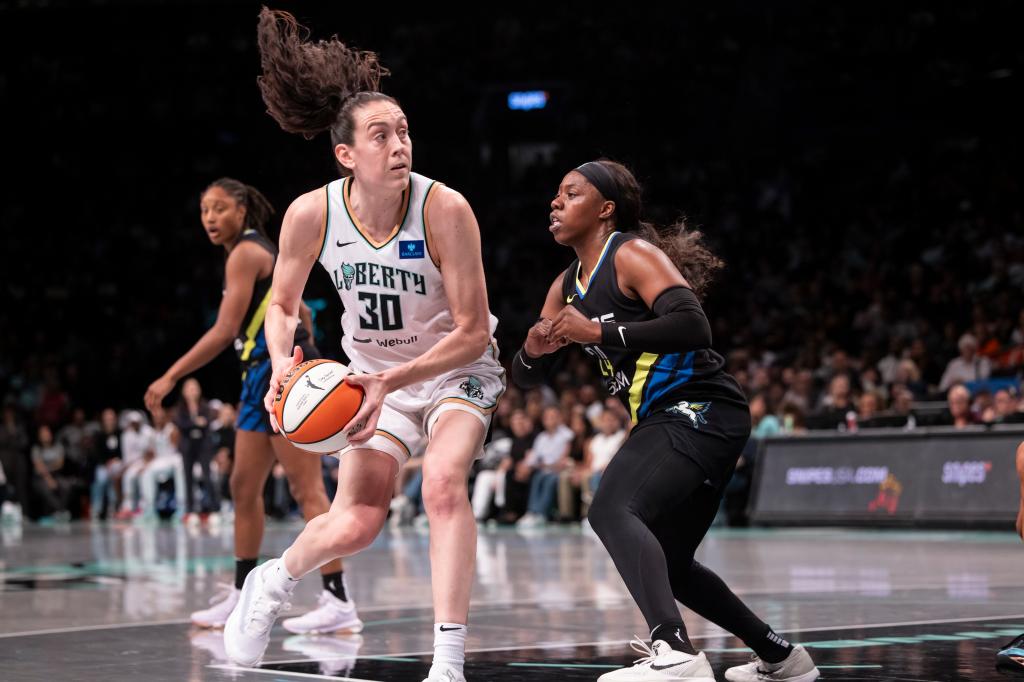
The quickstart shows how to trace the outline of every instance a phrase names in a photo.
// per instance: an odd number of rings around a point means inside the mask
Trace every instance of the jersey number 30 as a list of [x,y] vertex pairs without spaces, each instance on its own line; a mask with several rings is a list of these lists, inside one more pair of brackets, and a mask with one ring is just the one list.
[[360,313],[360,329],[391,331],[402,329],[403,325],[401,313],[400,299],[398,295],[378,294],[370,292],[360,291],[357,298],[363,305],[363,309]]

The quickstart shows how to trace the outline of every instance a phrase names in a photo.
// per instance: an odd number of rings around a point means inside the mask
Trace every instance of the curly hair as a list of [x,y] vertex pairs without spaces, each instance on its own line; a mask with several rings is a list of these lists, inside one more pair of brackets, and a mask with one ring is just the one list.
[[633,173],[624,164],[605,158],[596,160],[610,172],[619,190],[620,200],[616,205],[612,218],[617,229],[636,232],[639,236],[662,250],[679,269],[698,297],[703,296],[718,270],[726,264],[705,245],[702,232],[689,227],[683,218],[668,226],[660,227],[642,220],[642,188]]
[[259,17],[257,35],[262,71],[257,81],[269,114],[287,132],[300,134],[309,139],[324,131],[330,131],[332,146],[343,144],[352,145],[354,140],[354,112],[363,105],[375,101],[387,101],[399,105],[396,99],[379,91],[380,80],[391,73],[380,64],[375,52],[351,49],[333,35],[329,40],[309,41],[309,30],[300,25],[291,13],[262,8]]

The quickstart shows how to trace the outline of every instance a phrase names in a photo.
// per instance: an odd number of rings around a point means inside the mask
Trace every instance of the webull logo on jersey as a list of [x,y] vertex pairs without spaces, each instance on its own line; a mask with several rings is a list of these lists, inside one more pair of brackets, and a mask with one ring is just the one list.
[[385,348],[389,348],[404,345],[412,345],[416,343],[418,339],[418,334],[407,338],[374,339],[379,347]]
[[688,417],[691,421],[695,429],[699,429],[699,424],[708,424],[704,415],[708,412],[711,406],[711,402],[695,402],[682,401],[666,409],[668,413],[680,415]]
[[402,269],[376,263],[358,262],[350,264],[343,262],[340,269],[333,270],[334,283],[338,290],[351,290],[353,286],[360,287],[367,285],[406,292],[411,292],[421,295],[426,295],[426,279],[424,275]]

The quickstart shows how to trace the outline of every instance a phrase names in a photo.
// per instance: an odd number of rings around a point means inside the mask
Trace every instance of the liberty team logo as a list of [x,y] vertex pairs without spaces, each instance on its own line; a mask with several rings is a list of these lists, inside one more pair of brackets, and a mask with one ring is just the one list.
[[481,382],[475,376],[469,376],[460,384],[459,388],[466,393],[467,397],[479,400],[484,400],[484,395]]
[[344,288],[347,290],[351,290],[356,273],[355,269],[351,264],[343,262],[341,266]]
[[695,429],[699,429],[700,424],[708,424],[705,415],[710,409],[712,402],[695,402],[681,401],[666,410],[669,413],[685,416],[690,419]]

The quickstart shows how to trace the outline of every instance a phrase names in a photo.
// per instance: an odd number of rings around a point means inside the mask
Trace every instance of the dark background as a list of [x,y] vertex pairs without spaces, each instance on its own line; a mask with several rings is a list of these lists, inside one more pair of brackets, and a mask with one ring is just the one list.
[[[481,224],[490,298],[506,362],[535,317],[552,278],[573,258],[547,234],[548,203],[565,171],[601,154],[630,164],[646,187],[648,216],[664,223],[685,214],[729,264],[705,302],[718,349],[731,358],[772,355],[776,367],[817,369],[830,350],[840,347],[867,364],[896,344],[924,343],[918,362],[933,387],[964,331],[980,329],[1005,344],[1020,315],[1024,277],[1024,219],[1020,210],[1024,53],[1019,2],[977,3],[690,3],[658,11],[647,6],[539,5],[517,14],[474,5],[454,16],[432,7],[349,3],[281,3],[323,39],[336,32],[351,45],[376,50],[393,73],[382,88],[399,99],[411,120],[415,169],[466,194]],[[208,243],[198,221],[198,194],[211,180],[227,174],[259,187],[282,213],[291,199],[336,177],[326,135],[311,141],[282,132],[265,112],[255,81],[260,68],[255,42],[257,2],[0,2],[0,90],[5,188],[1,211],[3,264],[0,313],[0,394],[19,401],[29,387],[57,381],[78,407],[139,406],[145,388],[212,323],[219,297],[224,253]],[[316,269],[306,300],[323,299],[319,344],[327,354],[338,353],[338,302],[323,271]],[[239,384],[235,361],[229,351],[199,374],[208,395],[234,399]],[[541,112],[508,112],[504,95],[516,88],[548,90],[552,104]]]

